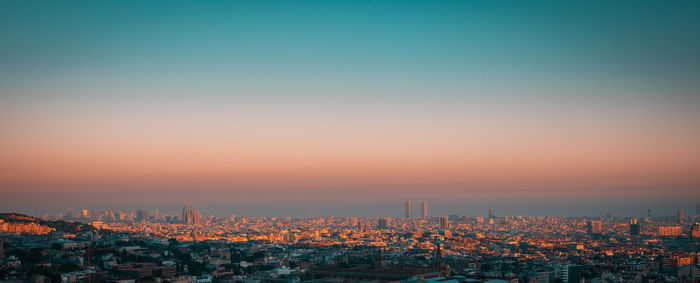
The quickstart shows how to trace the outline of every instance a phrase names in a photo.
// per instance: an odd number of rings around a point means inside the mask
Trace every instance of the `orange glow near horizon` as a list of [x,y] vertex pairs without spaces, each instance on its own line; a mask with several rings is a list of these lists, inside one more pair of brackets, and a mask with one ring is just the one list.
[[180,105],[169,108],[148,108],[119,112],[127,108],[86,109],[82,112],[15,113],[12,122],[1,124],[4,138],[0,143],[0,182],[6,187],[91,187],[127,185],[149,187],[175,185],[227,187],[290,188],[356,187],[360,188],[425,184],[451,184],[455,186],[499,184],[517,189],[525,187],[585,187],[665,185],[697,185],[700,168],[699,133],[688,129],[698,118],[664,117],[665,111],[605,109],[594,110],[570,109],[566,111],[548,107],[508,108],[485,111],[476,106],[460,105],[445,106],[440,109],[425,109],[416,104],[401,108],[341,107],[329,111],[317,106],[303,108],[278,106],[274,108],[190,109]]

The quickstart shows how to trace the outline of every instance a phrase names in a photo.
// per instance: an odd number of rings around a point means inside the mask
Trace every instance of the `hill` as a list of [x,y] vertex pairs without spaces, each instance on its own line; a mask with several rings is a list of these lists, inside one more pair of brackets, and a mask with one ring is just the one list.
[[11,223],[35,223],[39,225],[50,227],[62,232],[75,234],[86,231],[95,231],[96,229],[91,225],[79,222],[69,222],[61,220],[55,221],[49,221],[41,219],[36,217],[15,213],[0,213],[0,219],[6,222]]

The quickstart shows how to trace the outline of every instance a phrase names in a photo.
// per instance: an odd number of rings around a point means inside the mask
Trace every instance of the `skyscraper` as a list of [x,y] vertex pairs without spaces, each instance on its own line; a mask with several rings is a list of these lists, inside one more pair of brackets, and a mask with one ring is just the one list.
[[592,235],[602,234],[602,221],[600,220],[592,220],[588,222],[588,233]]
[[684,213],[683,209],[678,209],[677,219],[678,223],[683,223],[684,219]]
[[489,209],[489,219],[491,219],[495,217],[495,215],[493,213],[492,209]]
[[439,219],[439,228],[442,230],[449,230],[450,228],[450,224],[448,216],[440,216]]
[[421,213],[421,218],[427,218],[427,202],[425,201],[422,202]]
[[650,209],[652,208],[648,209],[648,218],[651,218],[652,216],[652,209]]
[[405,204],[405,218],[411,218],[412,213],[411,215],[412,210],[411,205],[411,201],[407,201]]
[[198,209],[191,209],[188,205],[184,205],[186,206],[183,206],[182,218],[182,222],[185,224],[192,225],[199,225],[201,216],[200,215]]
[[136,221],[139,222],[144,222],[148,221],[149,217],[149,212],[145,210],[141,209],[138,209],[136,213]]
[[632,218],[630,221],[630,228],[629,226],[630,231],[630,235],[639,235],[640,233],[640,227],[638,222],[636,218]]

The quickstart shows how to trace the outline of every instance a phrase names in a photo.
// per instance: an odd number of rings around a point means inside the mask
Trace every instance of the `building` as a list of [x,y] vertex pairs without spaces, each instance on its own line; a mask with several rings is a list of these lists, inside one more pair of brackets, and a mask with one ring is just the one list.
[[405,206],[405,218],[411,218],[412,213],[411,215],[412,210],[411,205],[411,201],[406,201]]
[[441,266],[437,267],[431,266],[426,267],[422,266],[396,265],[397,266],[359,266],[350,268],[328,267],[319,267],[311,269],[310,272],[314,278],[319,279],[329,278],[335,280],[328,280],[325,282],[355,282],[359,281],[368,282],[405,282],[410,278],[440,278],[448,275],[450,271],[445,267]]
[[428,213],[427,212],[427,202],[425,201],[422,202],[421,213],[421,218],[427,218]]
[[581,282],[583,270],[583,266],[570,264],[566,264],[559,266],[557,266],[555,270],[557,274],[557,276],[562,282],[567,283],[577,283]]
[[388,229],[389,227],[389,219],[387,218],[379,218],[377,222],[377,228],[380,229]]
[[201,216],[200,215],[198,209],[191,209],[188,205],[184,205],[183,208],[182,216],[182,220],[184,224],[193,225],[199,225]]
[[695,223],[692,227],[690,235],[693,241],[700,241],[700,223]]
[[652,216],[652,209],[648,209],[648,218],[651,218]]
[[489,219],[491,219],[495,218],[495,214],[494,216],[492,209],[489,209]]
[[659,228],[658,235],[661,236],[680,236],[682,233],[682,231],[681,227],[677,226],[662,226],[660,227]]
[[684,219],[684,213],[683,209],[678,209],[678,213],[677,215],[678,221],[677,219],[678,223],[683,223]]
[[536,272],[536,282],[539,283],[549,283],[550,273],[547,271],[542,270]]
[[687,257],[677,256],[672,256],[674,257],[669,257],[663,258],[663,259],[662,263],[664,267],[677,267],[687,265],[689,265],[693,263],[693,258],[688,256]]
[[439,219],[439,226],[440,230],[449,230],[450,228],[450,222],[448,216],[440,216]]
[[142,209],[138,209],[136,213],[136,221],[139,222],[147,222],[149,218],[149,212]]
[[365,232],[369,230],[369,224],[366,222],[358,222],[357,225],[359,231]]
[[630,231],[630,235],[639,235],[640,233],[640,226],[637,219],[636,218],[632,218],[630,221],[630,228],[629,226]]
[[588,223],[588,234],[593,235],[601,234],[602,232],[602,221],[600,220],[590,220]]

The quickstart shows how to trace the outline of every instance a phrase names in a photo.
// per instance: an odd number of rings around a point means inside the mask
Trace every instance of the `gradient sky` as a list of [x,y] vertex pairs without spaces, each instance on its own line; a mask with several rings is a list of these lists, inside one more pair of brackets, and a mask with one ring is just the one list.
[[582,2],[428,1],[97,1],[0,1],[0,210],[36,214],[59,212],[66,208],[162,208],[176,213],[183,202],[194,202],[206,213],[252,215],[308,215],[401,216],[403,200],[430,200],[432,214],[482,214],[489,207],[508,214],[553,215],[645,214],[647,206],[669,215],[678,207],[693,208],[700,198],[700,3],[696,1],[586,1]]

